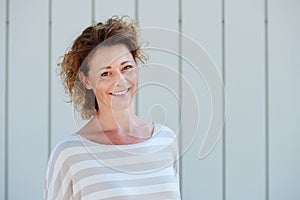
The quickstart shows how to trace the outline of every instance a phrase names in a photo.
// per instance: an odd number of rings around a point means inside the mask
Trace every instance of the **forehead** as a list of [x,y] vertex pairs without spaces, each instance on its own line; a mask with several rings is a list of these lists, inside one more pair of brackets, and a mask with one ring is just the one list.
[[121,62],[125,60],[133,61],[133,58],[131,54],[127,48],[124,44],[119,44],[117,45],[101,47],[95,47],[97,48],[93,53],[90,58],[89,63],[90,68],[96,68],[110,66],[115,64],[119,64],[119,62]]

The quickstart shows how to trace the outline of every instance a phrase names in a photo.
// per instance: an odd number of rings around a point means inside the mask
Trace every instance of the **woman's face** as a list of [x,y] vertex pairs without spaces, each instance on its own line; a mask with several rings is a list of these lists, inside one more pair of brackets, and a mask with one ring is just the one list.
[[129,108],[131,104],[136,92],[138,85],[138,71],[135,60],[125,45],[121,44],[107,47],[100,47],[91,58],[89,65],[89,70],[87,80],[87,84],[94,92],[96,96],[100,111],[102,107],[113,109],[124,109]]

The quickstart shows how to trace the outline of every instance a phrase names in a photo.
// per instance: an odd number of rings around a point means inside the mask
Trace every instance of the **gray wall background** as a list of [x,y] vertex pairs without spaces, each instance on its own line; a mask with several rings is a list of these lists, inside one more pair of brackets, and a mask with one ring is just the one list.
[[[59,140],[76,131],[71,106],[65,103],[66,97],[55,71],[57,61],[78,34],[93,21],[103,20],[112,15],[127,14],[138,20],[141,27],[161,27],[180,31],[202,44],[216,64],[224,81],[226,97],[225,110],[226,120],[223,133],[213,151],[203,160],[198,159],[199,148],[204,134],[199,135],[181,158],[181,183],[183,199],[234,200],[300,200],[300,130],[299,126],[300,118],[300,0],[294,0],[162,0],[112,0],[108,1],[100,0],[0,0],[0,200],[32,199],[41,199],[43,190],[47,159],[51,149]],[[206,130],[210,120],[209,97],[204,81],[192,76],[188,65],[176,56],[161,52],[148,52],[153,62],[170,66],[188,76],[200,100],[200,121],[199,132]],[[159,88],[150,88],[139,93],[135,106],[139,115],[146,116],[151,105],[158,103],[164,106],[167,112],[166,124],[175,130],[180,121],[179,105],[169,93]],[[175,93],[186,99],[179,80],[171,80]],[[149,72],[141,74],[141,80],[145,80],[153,75]],[[180,135],[190,131],[188,125],[183,125]],[[184,51],[184,47],[179,39],[173,42]],[[159,79],[166,79],[166,74],[154,74]],[[159,98],[153,99],[156,93],[160,94]]]

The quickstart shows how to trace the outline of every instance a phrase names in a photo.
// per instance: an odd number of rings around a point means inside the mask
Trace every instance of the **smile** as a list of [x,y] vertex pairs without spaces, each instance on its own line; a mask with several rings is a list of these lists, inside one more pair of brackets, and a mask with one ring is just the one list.
[[108,94],[110,94],[114,96],[121,96],[127,93],[127,92],[131,89],[129,88],[119,91],[116,91]]

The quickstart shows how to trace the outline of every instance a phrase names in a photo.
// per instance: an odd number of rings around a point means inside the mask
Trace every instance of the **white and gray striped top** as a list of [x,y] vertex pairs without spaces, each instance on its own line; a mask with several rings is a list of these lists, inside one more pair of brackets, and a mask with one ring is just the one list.
[[138,199],[149,200],[180,199],[178,172],[178,160],[177,141],[175,133],[170,129],[165,126],[158,124],[154,124],[154,131],[152,137],[146,141],[137,144],[121,145],[113,145],[99,144],[91,141],[75,133],[71,135],[56,145],[53,150],[49,159],[44,194],[44,199],[53,199],[57,200],[64,199],[74,199],[95,200],[99,199],[120,200],[134,200]]

